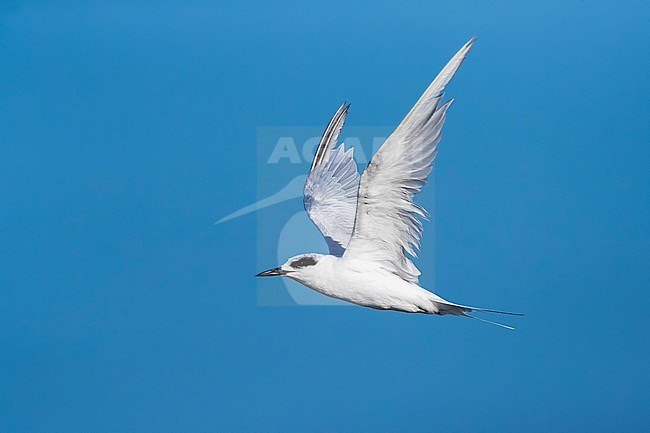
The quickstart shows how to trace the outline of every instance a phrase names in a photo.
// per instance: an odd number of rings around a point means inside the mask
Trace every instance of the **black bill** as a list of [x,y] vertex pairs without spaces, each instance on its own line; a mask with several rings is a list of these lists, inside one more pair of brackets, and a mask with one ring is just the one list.
[[285,275],[285,272],[279,268],[274,268],[259,273],[255,275],[256,277],[271,276],[278,276]]

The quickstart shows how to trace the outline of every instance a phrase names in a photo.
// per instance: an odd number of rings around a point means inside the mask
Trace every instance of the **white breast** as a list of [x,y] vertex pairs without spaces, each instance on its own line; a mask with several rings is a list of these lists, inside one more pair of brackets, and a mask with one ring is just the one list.
[[432,301],[439,299],[436,295],[414,284],[404,280],[389,270],[383,268],[377,262],[355,259],[340,258],[332,256],[326,256],[321,258],[319,262],[311,272],[302,275],[299,281],[309,287],[325,295],[363,306],[381,309],[389,309],[410,312],[419,312],[436,313],[436,307]]

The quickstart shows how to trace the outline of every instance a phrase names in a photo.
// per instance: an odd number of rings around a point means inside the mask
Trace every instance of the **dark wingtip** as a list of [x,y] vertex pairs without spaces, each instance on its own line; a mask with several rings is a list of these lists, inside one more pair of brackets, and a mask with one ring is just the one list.
[[342,116],[347,116],[351,104],[346,101],[343,101],[343,102],[337,111],[340,110]]

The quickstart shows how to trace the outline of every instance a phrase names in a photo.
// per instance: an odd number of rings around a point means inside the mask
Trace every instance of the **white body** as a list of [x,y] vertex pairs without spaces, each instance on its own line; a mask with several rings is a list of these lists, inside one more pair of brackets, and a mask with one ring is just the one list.
[[287,277],[292,278],[312,289],[327,296],[343,300],[358,305],[379,309],[400,311],[414,313],[443,314],[461,314],[461,310],[456,308],[450,303],[416,284],[410,283],[373,261],[327,255],[321,255],[316,265],[303,268],[300,273],[288,272]]

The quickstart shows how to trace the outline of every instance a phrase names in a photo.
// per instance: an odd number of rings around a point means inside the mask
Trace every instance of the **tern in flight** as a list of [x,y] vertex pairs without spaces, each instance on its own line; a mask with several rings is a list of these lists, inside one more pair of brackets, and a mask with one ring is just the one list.
[[329,249],[329,254],[306,253],[289,258],[282,266],[261,272],[255,276],[286,276],[322,294],[362,306],[385,310],[442,315],[467,316],[511,329],[511,327],[472,316],[470,312],[484,312],[519,315],[512,313],[467,306],[450,302],[420,286],[418,279],[420,273],[410,259],[419,247],[422,225],[420,218],[426,218],[425,210],[413,202],[413,198],[425,184],[431,171],[447,110],[453,100],[441,103],[445,87],[459,67],[474,42],[474,37],[462,47],[436,77],[406,116],[373,156],[360,177],[357,171],[352,148],[346,151],[343,144],[335,147],[350,105],[342,103],[328,124],[316,150],[304,188],[304,206],[310,218],[324,236]]

